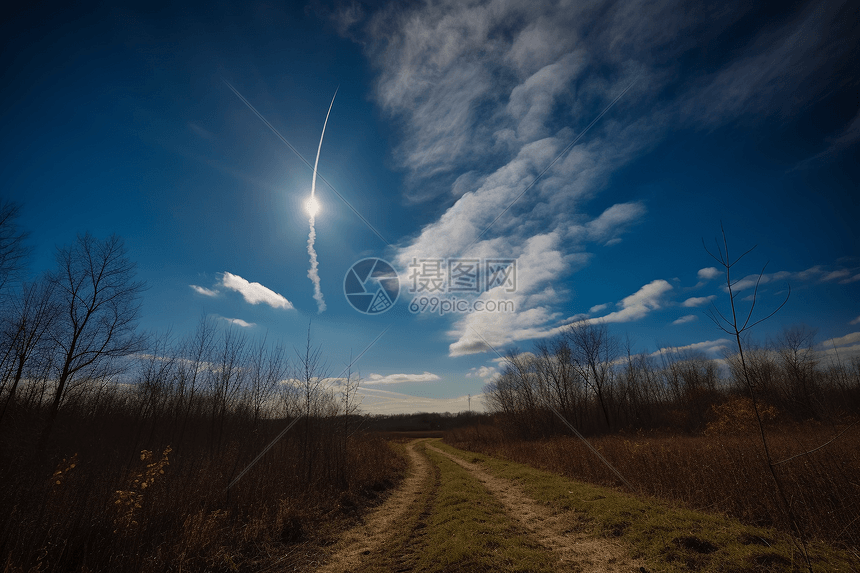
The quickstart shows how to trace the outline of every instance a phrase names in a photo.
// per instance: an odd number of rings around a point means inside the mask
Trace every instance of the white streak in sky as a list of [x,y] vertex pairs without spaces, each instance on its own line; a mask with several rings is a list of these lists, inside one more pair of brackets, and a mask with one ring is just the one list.
[[[235,94],[275,135],[297,155],[297,156],[308,168],[313,169],[309,162],[283,137],[265,117],[260,114],[242,94],[225,79],[221,79]],[[348,201],[337,191],[331,183],[326,180],[324,176],[320,176],[320,179],[326,183],[335,194],[377,237],[390,247],[392,247],[387,241],[371,223]],[[318,175],[314,171],[314,179]]]
[[[321,291],[320,278],[318,272],[318,261],[316,252],[314,246],[316,236],[315,229],[315,217],[312,210],[309,217],[309,235],[307,243],[307,248],[310,259],[310,268],[308,272],[308,276],[314,285],[314,293],[313,298],[317,301],[318,313],[322,313],[326,310],[326,306],[323,295]],[[337,93],[336,89],[326,116],[323,127],[313,170],[312,186],[310,204],[315,205],[315,188],[317,176],[317,170],[321,148],[328,119]]]
[[322,131],[314,166],[313,171],[312,189],[311,196],[312,200],[315,196],[315,187],[317,175],[317,170],[320,153],[324,135],[328,120],[339,86],[336,90],[327,113]]

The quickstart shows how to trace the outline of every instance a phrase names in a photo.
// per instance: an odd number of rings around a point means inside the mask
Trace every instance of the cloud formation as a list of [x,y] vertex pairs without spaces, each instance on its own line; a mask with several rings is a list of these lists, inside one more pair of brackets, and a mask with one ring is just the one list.
[[430,382],[439,380],[440,376],[426,371],[421,374],[409,374],[403,373],[386,375],[370,374],[362,384],[369,385],[397,384],[415,382]]
[[657,279],[642,287],[635,293],[623,299],[618,305],[621,309],[598,319],[605,322],[629,322],[643,318],[651,312],[659,309],[664,305],[663,296],[673,289],[672,285],[661,279]]
[[235,291],[241,294],[245,301],[253,305],[262,303],[270,306],[273,308],[290,309],[294,308],[291,302],[281,295],[264,286],[259,283],[254,282],[252,283],[241,277],[225,271],[222,276],[221,284],[224,288]]
[[698,307],[702,306],[707,304],[715,298],[716,298],[716,295],[712,295],[705,297],[693,297],[689,298],[682,302],[682,306],[687,308]]
[[[832,66],[797,66],[793,49],[816,62],[824,61],[820,51],[843,58],[848,49],[829,28],[843,21],[838,6],[797,10],[772,27],[750,36],[748,50],[735,52],[705,69],[679,72],[686,55],[708,41],[715,41],[752,8],[738,0],[716,5],[642,0],[608,5],[597,10],[587,3],[563,4],[547,0],[468,3],[444,0],[431,3],[396,4],[377,9],[343,9],[331,15],[338,31],[360,43],[377,73],[373,97],[399,131],[393,159],[406,175],[405,200],[416,203],[434,201],[439,216],[399,244],[394,256],[400,270],[414,258],[481,257],[516,258],[518,267],[534,269],[535,275],[508,297],[516,303],[515,315],[476,314],[458,318],[448,333],[455,341],[448,347],[452,355],[479,352],[514,341],[545,335],[576,310],[562,310],[572,299],[559,285],[590,262],[599,248],[615,245],[648,214],[645,203],[623,202],[597,209],[590,201],[606,188],[614,173],[655,146],[674,128],[711,128],[755,114],[775,113],[801,83],[814,82],[833,71]],[[609,323],[636,320],[663,306],[662,296],[672,288],[666,281],[655,281],[621,303],[620,309],[602,318]],[[720,271],[711,266],[698,271],[701,282],[718,277]]]
[[[773,282],[785,282],[790,284],[792,282],[805,282],[820,277],[824,272],[820,265],[816,265],[805,270],[796,272],[788,271],[779,271],[774,273],[752,274],[748,275],[732,284],[732,288],[735,293],[752,288],[758,284],[761,286]],[[722,290],[728,290],[724,285]]]
[[819,344],[819,347],[824,350],[832,349],[834,347],[845,347],[857,344],[860,344],[860,332],[854,332],[841,337],[831,338]]
[[714,267],[706,267],[708,268],[703,268],[698,271],[697,275],[700,280],[709,280],[714,278],[720,275],[722,271],[720,271]]
[[672,322],[672,325],[679,325],[691,322],[698,320],[698,317],[695,315],[686,315],[679,318]]
[[209,297],[214,297],[218,295],[219,291],[211,289],[207,289],[207,288],[192,284],[188,286],[199,294]]
[[490,381],[498,376],[499,372],[498,368],[491,366],[480,366],[482,367],[472,368],[466,373],[466,377],[471,378],[478,378],[482,379],[484,383],[489,383]]
[[728,339],[721,338],[716,340],[700,342],[682,346],[660,348],[660,349],[650,354],[651,356],[656,357],[667,354],[677,354],[689,351],[700,351],[712,356],[720,355],[725,350],[731,346],[732,342]]
[[234,325],[239,326],[245,328],[249,328],[255,326],[255,323],[250,323],[245,321],[241,319],[235,318],[220,317],[221,319],[226,321]]

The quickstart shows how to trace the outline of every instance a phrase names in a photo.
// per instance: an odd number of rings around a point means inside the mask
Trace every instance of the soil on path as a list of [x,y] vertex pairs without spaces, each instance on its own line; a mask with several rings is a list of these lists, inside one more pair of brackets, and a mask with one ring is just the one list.
[[[426,510],[420,498],[434,482],[434,465],[416,448],[419,443],[426,442],[425,447],[447,457],[465,469],[502,503],[508,518],[512,519],[536,541],[556,558],[558,571],[605,572],[640,572],[641,563],[629,557],[630,549],[618,540],[590,536],[581,518],[571,511],[557,511],[537,501],[528,495],[513,481],[495,476],[480,465],[434,447],[432,441],[418,440],[406,445],[410,463],[410,474],[386,502],[368,514],[361,525],[346,531],[333,547],[325,565],[316,571],[328,573],[362,570],[362,564],[373,566],[395,533],[406,526],[407,517]],[[402,549],[407,550],[414,545],[407,541]]]
[[510,480],[494,476],[477,464],[428,445],[428,448],[447,457],[468,471],[476,478],[505,506],[508,516],[530,533],[533,539],[555,554],[559,563],[559,571],[586,571],[600,573],[639,571],[642,564],[630,558],[628,548],[619,541],[587,535],[582,519],[572,511],[556,511],[530,497],[516,484]]
[[380,548],[397,528],[399,523],[411,512],[421,510],[416,506],[425,484],[432,477],[433,469],[428,459],[416,450],[417,440],[406,445],[410,465],[409,474],[404,481],[383,504],[371,511],[365,518],[361,524],[345,532],[333,548],[334,553],[330,555],[325,565],[318,569],[318,573],[340,573],[358,569],[364,558]]

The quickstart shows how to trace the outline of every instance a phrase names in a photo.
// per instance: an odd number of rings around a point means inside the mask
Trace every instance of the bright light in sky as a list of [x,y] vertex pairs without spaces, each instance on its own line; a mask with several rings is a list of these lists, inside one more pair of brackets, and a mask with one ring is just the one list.
[[310,216],[315,217],[320,209],[320,205],[318,201],[314,197],[310,197],[305,203],[305,207],[307,211]]

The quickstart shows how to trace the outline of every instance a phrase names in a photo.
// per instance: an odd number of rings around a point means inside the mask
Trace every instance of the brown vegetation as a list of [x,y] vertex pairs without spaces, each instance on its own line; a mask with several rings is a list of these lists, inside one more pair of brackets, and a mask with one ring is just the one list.
[[[749,524],[791,531],[791,524],[787,522],[756,439],[756,431],[750,427],[748,432],[734,428],[728,434],[711,430],[705,435],[688,435],[664,432],[623,433],[589,438],[590,443],[641,493],[680,503],[689,508],[726,514]],[[857,551],[860,546],[860,481],[860,426],[829,426],[811,423],[771,427],[769,431],[772,452],[778,460],[787,460],[778,467],[794,512],[808,537]],[[620,485],[615,475],[575,437],[557,436],[531,440],[511,438],[500,418],[498,424],[452,430],[445,441],[456,447],[501,457],[558,473],[567,477],[604,485]],[[844,430],[842,435],[820,450],[791,458],[825,443]]]
[[335,380],[329,380],[320,348],[311,345],[310,329],[305,345],[292,349],[264,340],[252,340],[235,326],[222,328],[204,316],[195,332],[183,339],[143,334],[137,328],[143,286],[119,236],[100,240],[84,233],[70,246],[58,248],[56,269],[31,283],[18,283],[27,250],[15,222],[17,206],[0,204],[0,535],[0,567],[4,571],[235,571],[314,562],[329,538],[400,478],[405,462],[379,439],[363,432],[357,420],[356,391],[360,381],[349,372]]
[[[236,398],[224,415],[206,390],[189,401],[172,393],[153,411],[145,406],[154,397],[139,385],[131,389],[100,387],[61,409],[47,450],[36,449],[37,431],[45,409],[14,402],[9,409],[0,439],[0,548],[4,571],[54,570],[85,571],[157,571],[180,568],[189,571],[236,571],[314,562],[336,532],[355,519],[363,507],[375,504],[403,473],[404,463],[381,439],[362,433],[343,434],[344,421],[335,408],[304,418],[228,491],[227,486],[289,421],[291,414],[254,419],[246,399]],[[313,404],[316,409],[336,397],[319,393]],[[306,451],[315,453],[309,466]]]
[[[68,250],[60,250],[61,277],[44,279],[57,290],[65,276],[71,298],[58,297],[55,290],[24,288],[24,304],[6,307],[3,336],[0,426],[0,553],[4,571],[54,570],[83,571],[235,570],[313,561],[328,538],[399,478],[404,462],[379,439],[362,433],[355,419],[356,378],[348,375],[327,388],[320,350],[307,343],[291,362],[283,346],[252,340],[233,327],[222,329],[205,317],[194,334],[177,342],[165,336],[145,340],[135,333],[136,304],[133,272],[116,237],[101,243],[85,235],[75,247],[76,258],[107,252],[117,264],[109,290],[88,275],[89,264],[70,272]],[[299,423],[255,464],[255,458],[291,422]],[[129,294],[118,309],[117,292]],[[46,297],[37,304],[29,303],[35,294]],[[79,314],[77,306],[81,299],[89,305]],[[92,267],[100,272],[114,263]]]

